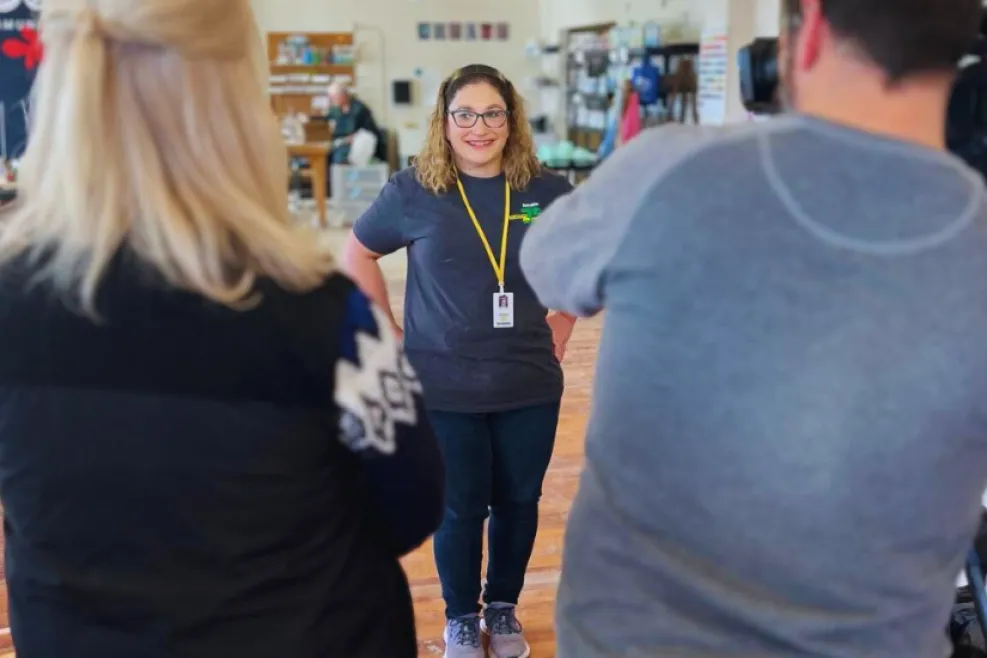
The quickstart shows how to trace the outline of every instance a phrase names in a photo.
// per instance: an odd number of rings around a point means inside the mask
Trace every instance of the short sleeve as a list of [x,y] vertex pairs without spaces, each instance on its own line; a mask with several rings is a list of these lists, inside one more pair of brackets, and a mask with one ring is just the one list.
[[393,176],[372,204],[354,224],[353,232],[358,241],[368,250],[381,255],[389,254],[407,246],[408,242],[404,232],[404,206],[400,187]]

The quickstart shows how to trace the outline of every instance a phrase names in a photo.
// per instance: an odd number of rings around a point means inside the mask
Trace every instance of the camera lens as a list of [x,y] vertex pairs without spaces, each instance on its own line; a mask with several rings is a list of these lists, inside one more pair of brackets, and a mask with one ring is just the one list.
[[774,38],[760,38],[739,50],[738,61],[742,101],[749,112],[760,114],[776,114],[781,108],[777,96],[779,80],[778,51],[778,40]]

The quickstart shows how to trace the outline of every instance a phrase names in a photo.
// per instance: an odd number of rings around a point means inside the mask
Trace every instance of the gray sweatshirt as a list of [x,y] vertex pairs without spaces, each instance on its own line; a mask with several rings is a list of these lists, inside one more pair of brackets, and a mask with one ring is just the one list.
[[665,128],[645,133],[612,156],[590,179],[536,220],[521,249],[522,268],[543,305],[584,316],[606,309],[581,484],[569,519],[557,613],[559,658],[757,656],[929,658],[941,656],[955,579],[971,541],[987,479],[987,211],[980,177],[950,155],[799,115],[731,129]]

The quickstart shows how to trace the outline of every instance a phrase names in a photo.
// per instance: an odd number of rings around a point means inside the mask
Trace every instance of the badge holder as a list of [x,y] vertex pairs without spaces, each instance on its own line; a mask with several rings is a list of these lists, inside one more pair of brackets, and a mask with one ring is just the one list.
[[513,293],[505,292],[503,286],[501,286],[499,292],[493,294],[493,322],[494,328],[514,328],[514,297]]

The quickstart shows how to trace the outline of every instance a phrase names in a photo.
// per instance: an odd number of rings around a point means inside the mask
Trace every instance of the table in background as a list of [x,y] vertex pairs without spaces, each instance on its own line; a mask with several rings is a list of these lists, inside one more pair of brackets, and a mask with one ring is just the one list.
[[307,176],[311,181],[313,198],[315,199],[320,227],[327,228],[327,161],[330,150],[330,144],[321,142],[313,142],[301,144],[287,144],[289,155],[293,158],[305,158],[309,164],[309,168],[305,171]]

